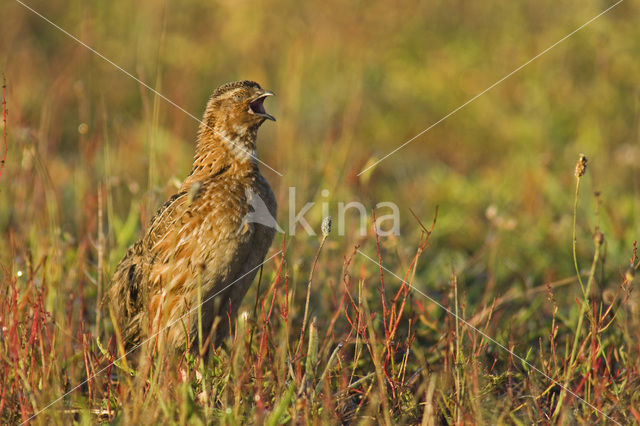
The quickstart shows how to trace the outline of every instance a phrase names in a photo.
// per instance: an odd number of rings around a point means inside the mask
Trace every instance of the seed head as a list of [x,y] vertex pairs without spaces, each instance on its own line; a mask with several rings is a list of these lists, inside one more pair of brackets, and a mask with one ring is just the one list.
[[321,226],[321,230],[324,237],[328,236],[331,230],[332,222],[331,216],[328,216],[323,219]]
[[601,246],[604,242],[604,234],[598,229],[597,228],[593,236],[594,242],[597,246]]
[[575,169],[575,176],[578,178],[582,177],[585,174],[587,166],[588,161],[586,157],[584,154],[580,154]]
[[625,281],[628,283],[632,282],[634,278],[635,274],[635,269],[632,267],[630,267],[626,270],[625,275]]
[[602,294],[602,298],[604,302],[608,305],[612,304],[615,300],[615,293],[610,289],[605,289]]

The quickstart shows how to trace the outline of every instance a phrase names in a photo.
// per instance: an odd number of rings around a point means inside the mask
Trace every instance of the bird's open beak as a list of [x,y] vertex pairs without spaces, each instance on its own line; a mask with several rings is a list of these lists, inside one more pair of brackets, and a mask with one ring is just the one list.
[[271,120],[275,122],[277,120],[273,116],[269,114],[265,111],[263,103],[265,98],[269,96],[274,96],[275,94],[269,91],[264,91],[249,103],[249,113]]

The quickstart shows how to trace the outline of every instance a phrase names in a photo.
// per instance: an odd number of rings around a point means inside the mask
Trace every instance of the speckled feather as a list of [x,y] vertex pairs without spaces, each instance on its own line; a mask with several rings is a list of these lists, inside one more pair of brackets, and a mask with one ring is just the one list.
[[238,308],[273,240],[275,230],[256,223],[243,223],[243,218],[250,210],[247,195],[250,191],[262,199],[274,218],[277,208],[274,195],[266,179],[260,174],[255,157],[256,133],[266,117],[251,112],[249,104],[265,93],[256,82],[242,81],[226,84],[217,89],[209,100],[199,132],[193,169],[180,188],[157,212],[144,234],[128,251],[116,269],[103,304],[110,303],[128,347],[158,333],[158,347],[180,350],[185,349],[188,337],[190,342],[197,341],[197,315],[193,313],[179,319],[197,306],[199,285],[202,290],[202,302],[221,291],[222,292],[202,307],[203,329],[206,335],[216,325],[216,345],[229,333],[229,320],[235,318]]

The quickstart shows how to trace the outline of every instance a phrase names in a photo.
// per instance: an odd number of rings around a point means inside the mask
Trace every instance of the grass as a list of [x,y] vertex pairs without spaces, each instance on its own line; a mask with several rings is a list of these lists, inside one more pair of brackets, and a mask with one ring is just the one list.
[[[197,123],[14,2],[1,3],[0,61],[6,80],[3,101],[0,189],[0,423],[36,423],[268,423],[394,423],[423,424],[640,423],[640,299],[637,284],[640,195],[640,105],[636,77],[640,71],[638,4],[626,1],[360,177],[362,170],[606,8],[601,2],[402,2],[395,9],[382,2],[301,3],[282,0],[262,3],[189,1],[183,4],[115,1],[93,5],[56,1],[30,5],[198,117],[210,92],[222,82],[251,77],[278,94],[266,107],[279,121],[261,128],[258,156],[285,176],[264,170],[278,197],[280,225],[287,230],[291,211],[289,187],[296,187],[295,212],[310,200],[317,203],[305,216],[319,236],[278,234],[258,279],[247,295],[227,341],[204,358],[188,354],[174,359],[145,345],[125,359],[108,313],[95,309],[118,261],[190,168]],[[375,218],[389,213],[383,208],[368,210],[364,235],[359,234],[359,219],[351,209],[340,236],[336,203],[358,200],[370,208],[383,201],[394,201],[401,211],[400,236],[377,237]],[[572,169],[582,151],[589,159],[587,172],[576,176]],[[334,217],[333,231],[324,236],[319,230],[327,213]],[[208,346],[204,330],[194,345]]]

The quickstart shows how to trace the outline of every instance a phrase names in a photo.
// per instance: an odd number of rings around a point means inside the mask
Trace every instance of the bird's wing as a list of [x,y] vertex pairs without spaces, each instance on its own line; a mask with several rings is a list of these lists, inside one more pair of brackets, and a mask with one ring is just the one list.
[[238,199],[245,194],[227,190],[227,183],[213,179],[203,184],[201,193],[192,191],[177,198],[153,221],[145,240],[145,245],[149,258],[149,270],[148,279],[149,297],[147,306],[151,332],[179,321],[183,322],[184,326],[178,324],[170,330],[168,339],[178,341],[185,337],[180,335],[190,327],[190,319],[180,317],[196,307],[198,287],[203,299],[219,290],[238,274],[244,265],[250,232],[242,232],[242,217],[247,212],[238,210],[247,201]]
[[116,268],[111,280],[110,289],[106,292],[102,302],[102,306],[111,308],[122,332],[124,340],[127,342],[137,341],[139,333],[139,318],[144,306],[144,270],[145,270],[142,241],[138,241],[128,249],[126,254]]
[[201,191],[187,191],[174,195],[155,215],[143,238],[131,248],[116,270],[113,279],[110,299],[119,311],[118,318],[123,321],[124,335],[128,341],[137,340],[141,334],[152,334],[171,324],[168,339],[174,341],[185,339],[183,332],[190,328],[190,320],[182,317],[188,310],[196,307],[198,286],[202,288],[202,297],[216,293],[241,273],[246,263],[251,246],[247,242],[251,239],[253,224],[245,224],[241,221],[246,213],[244,195],[241,191],[229,191],[228,182],[213,180],[202,184]]
[[110,287],[102,302],[103,307],[110,305],[121,328],[124,340],[130,343],[138,341],[150,294],[149,281],[149,275],[154,259],[154,254],[148,249],[171,227],[171,223],[176,220],[184,209],[185,198],[187,194],[183,192],[172,196],[155,214],[145,235],[127,250],[126,254],[118,265],[112,277]]

